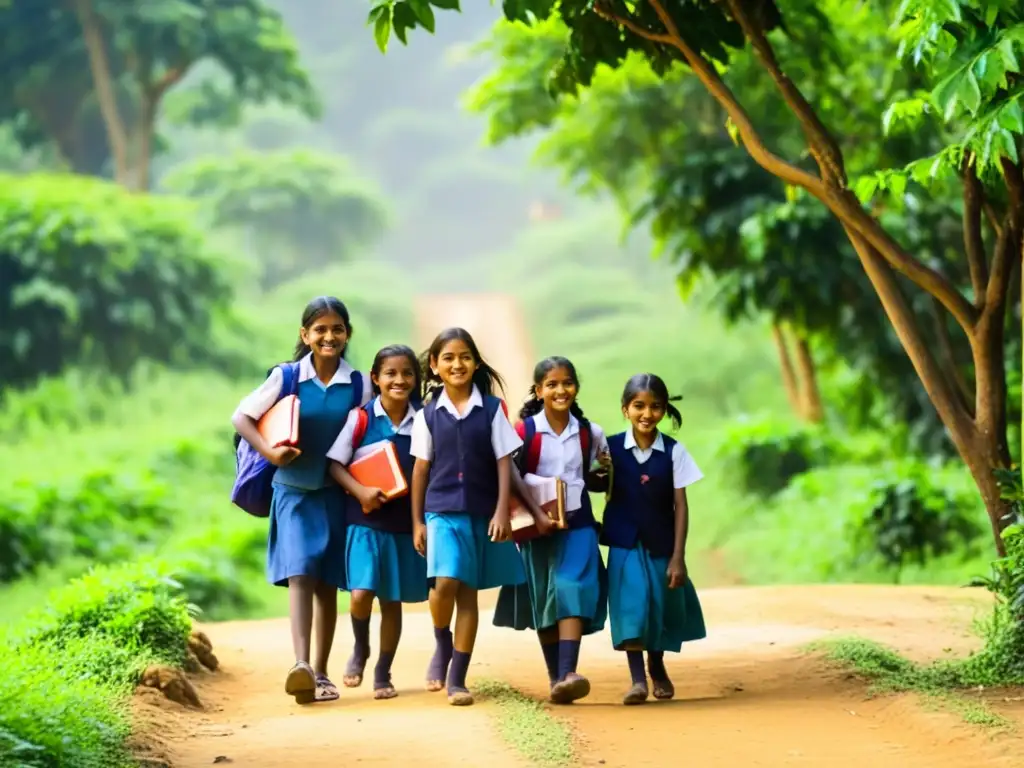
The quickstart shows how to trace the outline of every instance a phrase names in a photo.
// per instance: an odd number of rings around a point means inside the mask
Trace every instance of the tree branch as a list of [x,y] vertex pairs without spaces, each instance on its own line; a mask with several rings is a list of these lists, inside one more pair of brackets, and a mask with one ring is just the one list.
[[933,298],[932,303],[932,312],[938,343],[938,351],[951,379],[956,386],[957,391],[960,396],[960,403],[973,418],[975,406],[973,394],[958,364],[951,337],[945,318],[945,311],[941,304]]
[[731,14],[753,46],[755,53],[779,90],[786,104],[798,119],[804,132],[809,150],[816,162],[825,181],[844,188],[847,182],[842,152],[838,144],[799,89],[785,73],[780,66],[776,56],[761,27],[753,21],[744,9],[741,0],[726,0]]
[[983,191],[976,167],[976,155],[972,152],[964,161],[962,170],[963,184],[963,235],[974,299],[974,305],[980,309],[984,304],[989,275],[981,229],[981,220],[983,200]]
[[1002,313],[1009,285],[1010,276],[1014,266],[1020,258],[1020,247],[1022,231],[1024,227],[1020,212],[1024,209],[1024,175],[1020,166],[1003,157],[1002,163],[1003,173],[1010,200],[993,255],[990,274],[985,295],[986,308],[991,305],[992,311]]
[[766,170],[787,183],[814,191],[824,192],[821,180],[772,153],[757,133],[749,116],[728,87],[704,58],[685,42],[674,23],[664,10],[659,0],[650,0],[668,33],[658,33],[644,28],[633,20],[616,15],[601,4],[595,4],[594,11],[597,15],[630,31],[637,36],[652,42],[668,45],[678,50],[697,77],[724,109],[737,128],[742,142],[753,159]]

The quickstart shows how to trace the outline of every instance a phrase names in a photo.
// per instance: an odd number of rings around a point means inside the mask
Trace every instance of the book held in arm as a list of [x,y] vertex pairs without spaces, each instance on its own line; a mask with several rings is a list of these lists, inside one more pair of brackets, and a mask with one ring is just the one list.
[[[562,529],[566,528],[565,505],[565,482],[559,477],[544,477],[529,473],[522,477],[533,500],[552,521],[556,528]],[[539,533],[532,515],[514,492],[510,501],[510,518],[513,541],[520,543],[538,537]]]
[[266,443],[272,448],[276,448],[284,446],[297,446],[299,441],[299,415],[300,401],[296,395],[287,395],[280,400],[264,414],[257,424],[257,428]]
[[379,488],[389,501],[405,495],[409,492],[408,482],[402,470],[394,443],[385,440],[351,463],[346,467],[350,475],[363,486],[369,488]]

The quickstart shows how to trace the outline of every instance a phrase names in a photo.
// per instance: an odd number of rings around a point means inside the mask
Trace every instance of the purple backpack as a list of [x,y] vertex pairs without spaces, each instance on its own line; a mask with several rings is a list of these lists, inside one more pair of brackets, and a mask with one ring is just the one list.
[[[231,493],[231,501],[238,507],[257,518],[267,518],[270,514],[272,495],[272,481],[277,468],[243,439],[239,438],[236,447],[236,476]],[[282,371],[283,381],[278,400],[288,395],[297,395],[298,383],[298,363],[291,363],[277,366]]]

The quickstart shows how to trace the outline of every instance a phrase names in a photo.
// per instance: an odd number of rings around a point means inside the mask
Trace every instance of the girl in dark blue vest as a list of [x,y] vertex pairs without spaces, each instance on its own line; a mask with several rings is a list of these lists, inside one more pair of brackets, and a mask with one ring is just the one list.
[[598,533],[587,489],[593,463],[609,464],[604,433],[598,425],[588,422],[576,400],[579,383],[574,365],[565,357],[550,357],[537,364],[534,371],[534,384],[522,409],[516,431],[528,442],[520,451],[519,470],[544,477],[560,477],[566,483],[567,530],[554,530],[544,513],[533,513],[545,535],[519,545],[527,580],[526,585],[502,587],[494,617],[494,625],[537,630],[549,675],[553,703],[570,703],[590,693],[590,682],[576,672],[582,636],[603,630],[607,612],[607,576],[598,545]]
[[[300,442],[297,448],[267,446],[257,428],[257,422],[280,398],[284,381],[281,367],[275,368],[261,386],[241,401],[231,421],[237,433],[278,468],[274,475],[268,547],[267,578],[273,584],[289,588],[292,639],[296,662],[286,678],[285,690],[301,704],[338,698],[338,692],[327,676],[327,665],[337,621],[337,597],[339,588],[345,588],[345,493],[329,478],[327,453],[352,411],[369,398],[369,381],[345,362],[344,355],[352,330],[347,307],[335,297],[322,297],[311,301],[304,311],[295,357],[300,405],[299,428]],[[310,666],[311,631],[316,603],[317,656]]]
[[633,685],[624,698],[624,704],[640,704],[647,700],[649,693],[642,651],[648,651],[647,666],[656,699],[671,699],[675,690],[664,666],[664,652],[680,652],[682,643],[707,637],[699,600],[686,570],[685,551],[688,529],[688,507],[685,488],[704,477],[683,445],[658,431],[658,425],[667,413],[678,429],[682,421],[679,413],[670,401],[664,381],[652,374],[639,374],[628,380],[621,399],[622,411],[633,427],[607,439],[612,463],[610,496],[604,512],[601,543],[608,546],[609,606],[613,646],[626,652]]
[[[384,348],[377,353],[371,369],[371,380],[376,397],[361,410],[351,412],[345,426],[328,455],[332,461],[331,474],[348,493],[348,526],[346,560],[348,587],[351,593],[350,612],[355,644],[343,681],[348,688],[360,686],[370,653],[369,626],[374,597],[378,599],[381,615],[379,656],[374,672],[374,698],[389,699],[398,695],[391,681],[391,668],[401,635],[402,623],[402,603],[426,602],[428,595],[426,563],[413,547],[411,506],[408,495],[386,503],[380,489],[364,487],[346,471],[345,466],[387,441],[393,442],[406,479],[412,477],[413,460],[410,451],[412,427],[421,397],[421,378],[416,354],[406,346],[396,345]],[[363,424],[365,431],[360,438],[358,424]]]
[[[493,395],[494,388],[503,388],[500,376],[484,362],[470,334],[459,327],[441,332],[423,357],[426,385],[436,382],[426,406],[415,416],[411,452],[416,458],[412,482],[412,507],[415,547],[427,560],[427,574],[432,583],[429,597],[437,647],[427,672],[427,689],[436,691],[446,686],[450,704],[471,705],[474,699],[466,687],[466,676],[478,628],[477,590],[524,582],[523,566],[511,539],[509,502],[512,455],[522,443],[506,416],[503,402]],[[456,607],[458,612],[454,642],[450,626]]]

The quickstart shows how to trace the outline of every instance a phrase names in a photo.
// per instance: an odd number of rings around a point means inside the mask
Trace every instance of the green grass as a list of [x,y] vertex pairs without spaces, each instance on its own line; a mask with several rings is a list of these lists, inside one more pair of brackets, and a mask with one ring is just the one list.
[[973,663],[977,656],[966,659],[945,659],[927,664],[918,664],[903,657],[891,649],[874,642],[858,638],[842,638],[814,643],[807,647],[807,651],[823,653],[829,663],[842,669],[850,671],[869,682],[868,694],[872,696],[911,693],[919,695],[925,704],[955,712],[967,723],[991,729],[1008,730],[1013,729],[1013,723],[992,709],[987,702],[969,691],[969,683],[976,682],[978,664]]
[[474,687],[480,702],[492,704],[499,710],[494,718],[495,726],[503,740],[533,764],[553,768],[570,765],[575,757],[571,731],[564,722],[552,716],[541,702],[531,698],[505,683],[492,680],[483,680]]

